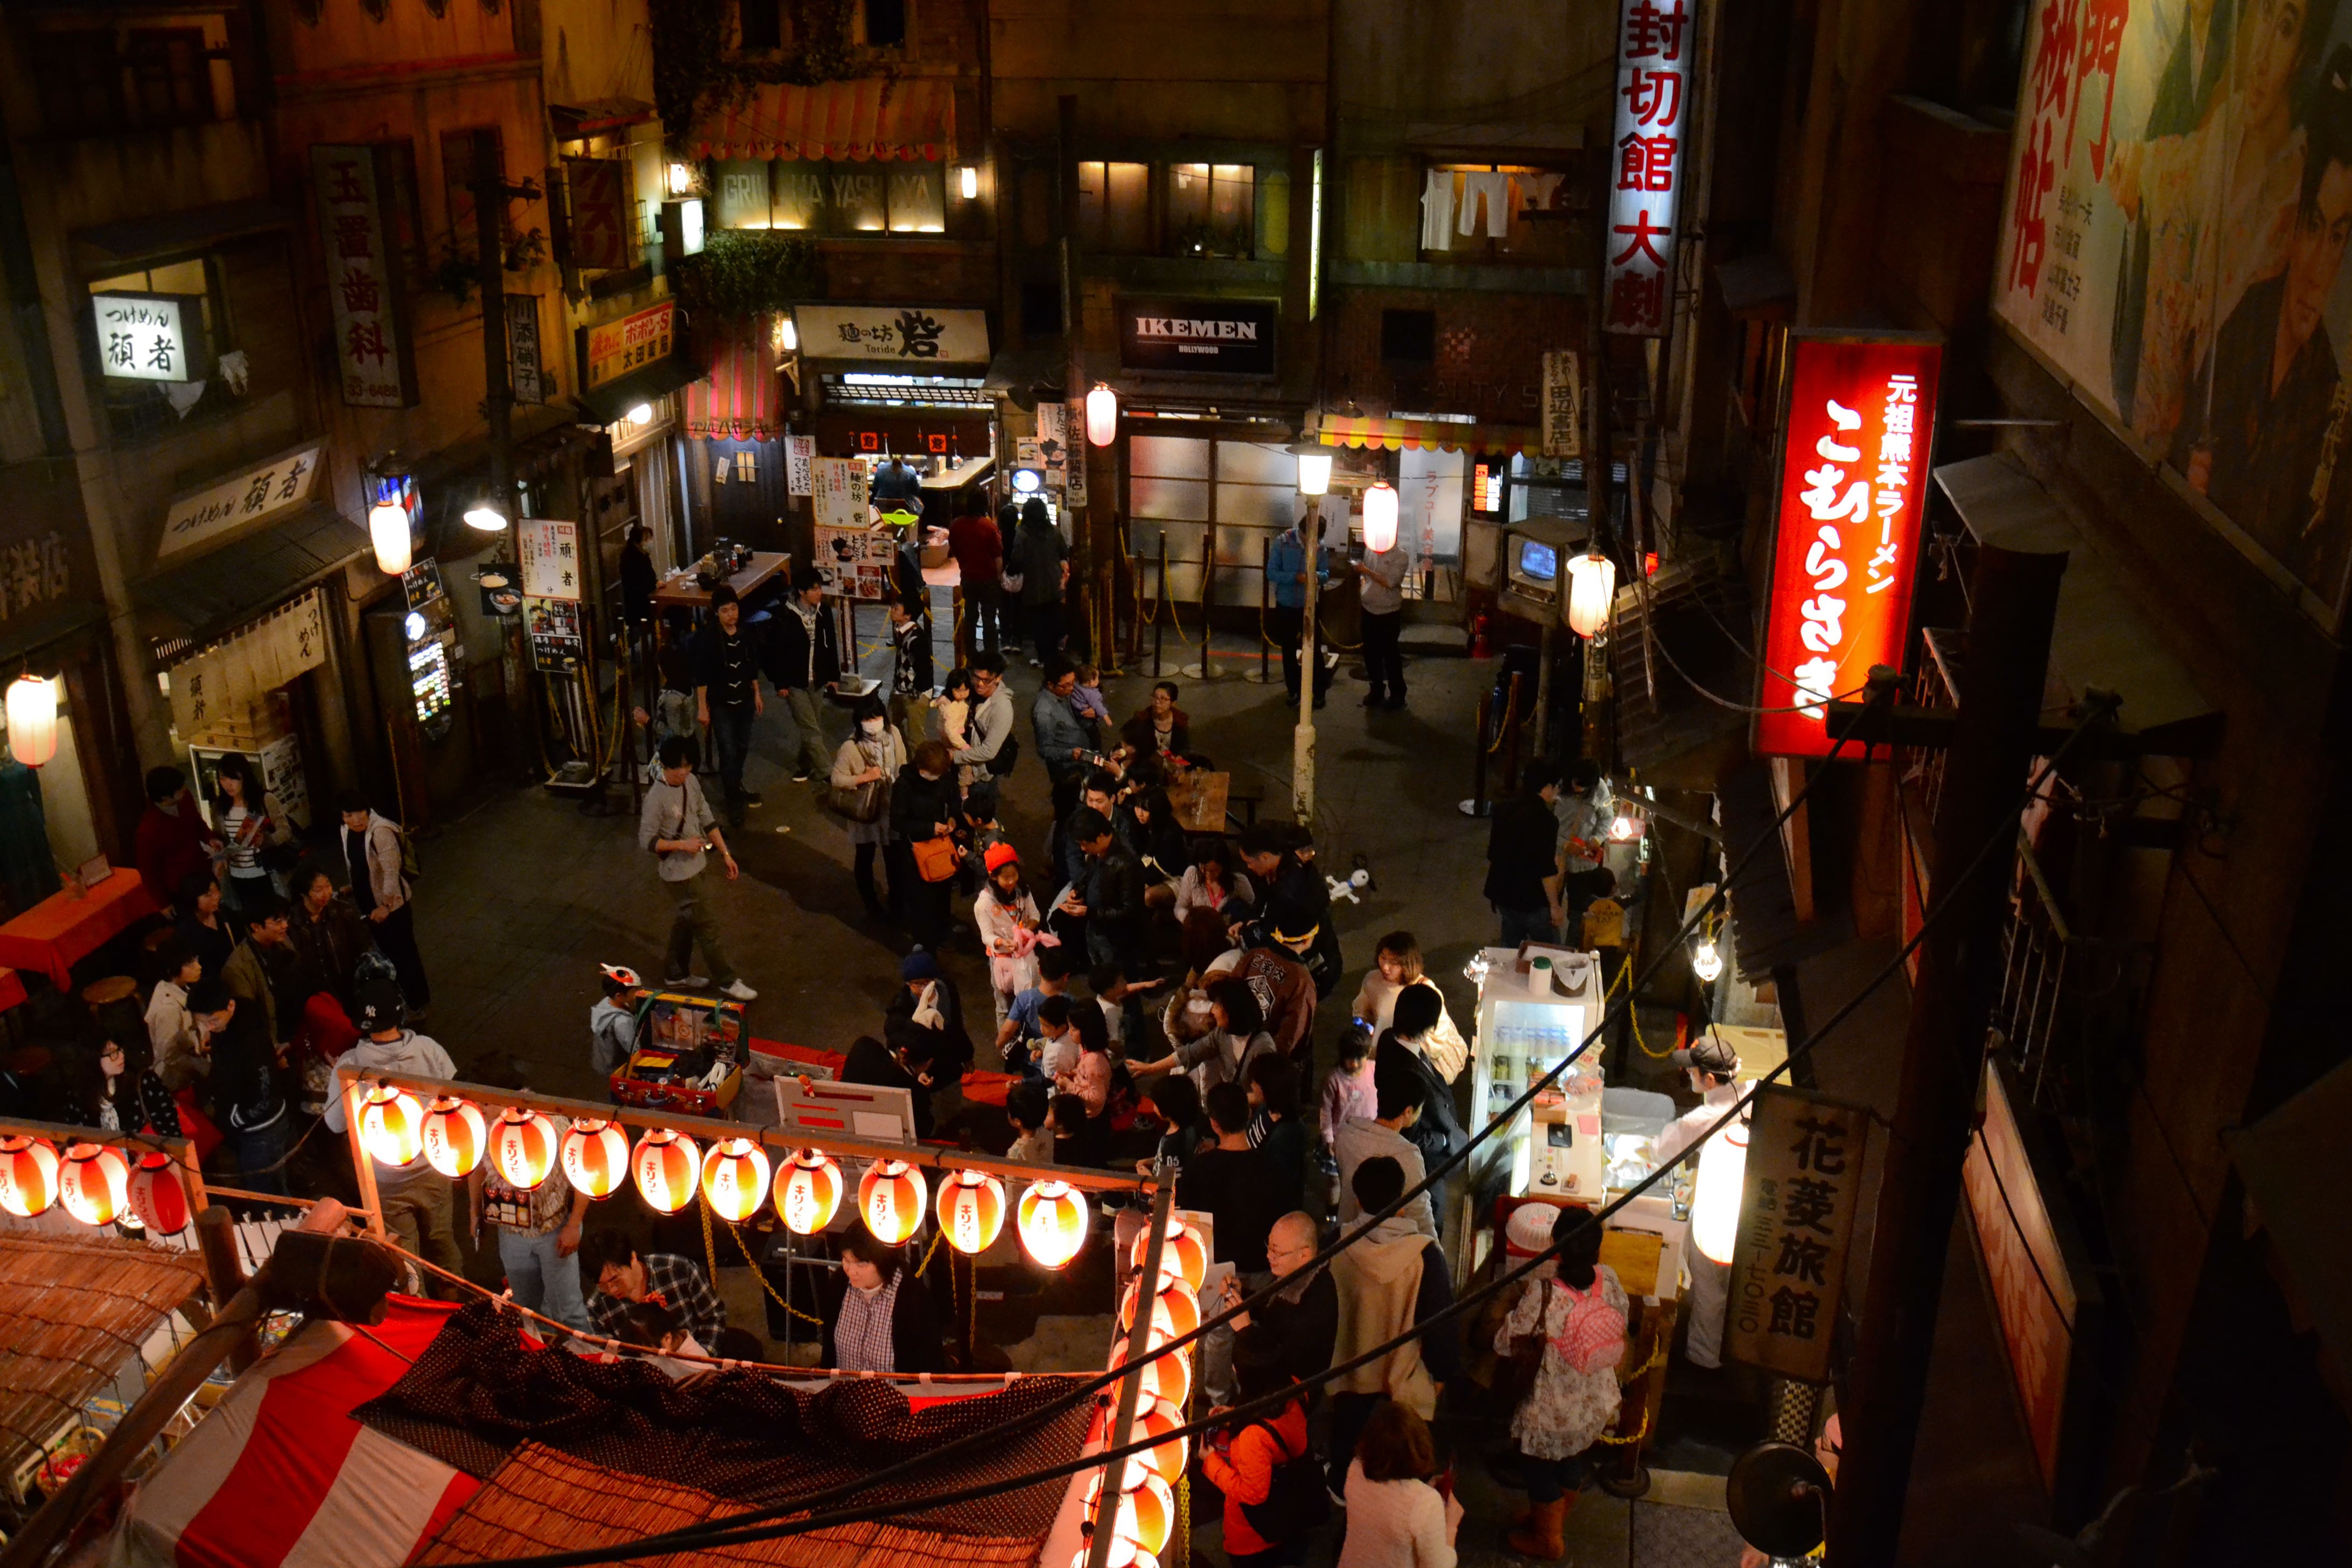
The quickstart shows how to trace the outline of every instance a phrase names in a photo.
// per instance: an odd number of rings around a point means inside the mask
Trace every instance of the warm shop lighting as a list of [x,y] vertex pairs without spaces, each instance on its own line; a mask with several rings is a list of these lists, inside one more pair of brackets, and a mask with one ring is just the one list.
[[788,353],[797,352],[798,340],[795,318],[787,313],[778,316],[773,333],[773,342],[775,348],[782,352]]
[[626,417],[631,425],[640,427],[649,426],[655,418],[655,412],[650,403],[641,403],[629,409]]
[[407,571],[412,563],[413,543],[407,510],[396,500],[386,499],[371,507],[368,515],[370,536],[378,570],[387,575],[396,576]]
[[1332,449],[1318,443],[1299,442],[1285,449],[1297,460],[1297,488],[1302,496],[1319,497],[1328,493],[1333,467]]
[[131,1215],[142,1226],[157,1237],[177,1235],[192,1222],[193,1211],[174,1162],[168,1154],[152,1151],[142,1156],[129,1177],[127,1194]]
[[1007,1207],[1003,1184],[994,1174],[966,1169],[950,1175],[941,1184],[937,1204],[938,1220],[950,1246],[968,1256],[977,1256],[993,1244],[1002,1231]]
[[[1175,1525],[1176,1507],[1172,1492],[1165,1482],[1147,1467],[1130,1460],[1117,1462],[1124,1476],[1109,1523],[1116,1540],[1130,1542],[1155,1555],[1164,1550]],[[1103,1529],[1102,1475],[1097,1471],[1089,1480],[1086,1500],[1086,1511],[1097,1529]]]
[[421,1154],[423,1110],[414,1094],[380,1081],[363,1091],[358,1117],[362,1146],[375,1162],[387,1166],[407,1166]]
[[771,1167],[767,1154],[753,1139],[734,1136],[715,1145],[705,1158],[702,1173],[702,1194],[715,1215],[731,1224],[741,1224],[753,1216],[761,1207],[768,1193]]
[[19,764],[37,769],[49,762],[56,754],[58,728],[58,694],[52,681],[26,671],[9,684],[5,702],[8,743],[11,754]]
[[558,1138],[551,1121],[543,1113],[523,1107],[509,1107],[503,1110],[490,1131],[490,1157],[503,1182],[523,1191],[536,1190],[554,1169],[560,1153]]
[[973,165],[962,165],[958,170],[960,194],[962,200],[970,201],[977,199],[979,192],[979,169]]
[[[1204,1281],[1209,1258],[1200,1232],[1172,1216],[1166,1226],[1160,1267],[1161,1279],[1181,1279],[1197,1293]],[[1129,1252],[1131,1267],[1140,1271],[1147,1255],[1150,1235],[1148,1227],[1138,1234]]]
[[1724,968],[1724,962],[1717,942],[1710,937],[1701,939],[1695,946],[1691,959],[1691,967],[1696,977],[1703,984],[1712,984],[1720,977]]
[[617,1190],[629,1173],[629,1145],[625,1133],[608,1120],[585,1119],[573,1122],[562,1136],[560,1160],[566,1178],[574,1190],[594,1200],[602,1200]]
[[1018,1208],[1018,1227],[1022,1245],[1034,1261],[1046,1268],[1058,1269],[1069,1263],[1079,1251],[1088,1228],[1089,1210],[1084,1195],[1059,1179],[1034,1183],[1021,1197]]
[[1749,1132],[1747,1122],[1736,1121],[1706,1142],[1699,1159],[1690,1217],[1692,1242],[1701,1255],[1717,1263],[1728,1264],[1733,1257],[1740,1212]]
[[422,1127],[423,1152],[431,1168],[445,1177],[458,1179],[467,1176],[481,1163],[488,1147],[488,1124],[478,1107],[455,1096],[443,1096],[435,1098],[426,1108]]
[[1384,553],[1394,548],[1398,532],[1399,498],[1393,488],[1382,479],[1367,489],[1363,498],[1364,540],[1366,552],[1376,554]]
[[1591,638],[1605,626],[1613,603],[1616,569],[1612,560],[1594,550],[1569,563],[1570,584],[1567,614],[1570,626],[1579,637]]
[[464,512],[464,520],[467,526],[480,531],[496,532],[504,531],[509,525],[508,518],[490,499],[485,497],[478,500]]
[[128,1211],[129,1166],[121,1149],[112,1145],[88,1143],[68,1144],[57,1173],[58,1199],[68,1213],[82,1223],[95,1226],[110,1225]]
[[676,1214],[692,1200],[697,1188],[700,1164],[699,1149],[690,1138],[671,1129],[658,1129],[648,1131],[637,1143],[631,1161],[633,1180],[645,1201],[659,1214]]
[[911,1237],[921,1223],[929,1191],[922,1173],[903,1160],[884,1160],[870,1165],[859,1185],[860,1213],[867,1228],[877,1238],[888,1245],[901,1245]]
[[0,1208],[19,1218],[37,1218],[55,1203],[58,1194],[58,1160],[55,1148],[45,1141],[26,1135],[0,1139]]
[[1118,416],[1118,400],[1116,393],[1105,384],[1098,382],[1085,398],[1086,431],[1088,443],[1097,448],[1110,447],[1116,439]]
[[694,179],[692,168],[688,163],[681,162],[670,162],[667,166],[667,174],[669,195],[674,197],[683,196],[693,188]]
[[776,1173],[774,1197],[778,1211],[789,1230],[806,1237],[823,1231],[835,1215],[845,1186],[839,1165],[820,1151],[809,1148],[799,1150],[781,1166]]

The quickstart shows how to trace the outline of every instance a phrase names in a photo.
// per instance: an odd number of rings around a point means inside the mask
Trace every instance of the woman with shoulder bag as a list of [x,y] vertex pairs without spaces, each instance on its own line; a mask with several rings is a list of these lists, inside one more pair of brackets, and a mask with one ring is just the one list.
[[1560,1247],[1552,1278],[1532,1278],[1495,1340],[1496,1353],[1507,1359],[1506,1377],[1532,1366],[1532,1378],[1511,1419],[1510,1433],[1522,1454],[1530,1510],[1516,1517],[1507,1543],[1513,1552],[1548,1561],[1563,1555],[1563,1526],[1587,1473],[1584,1454],[1615,1420],[1622,1401],[1617,1372],[1625,1349],[1628,1299],[1613,1270],[1597,1262],[1603,1231],[1599,1218],[1580,1207],[1563,1207],[1552,1225],[1553,1242]]
[[[837,751],[829,777],[828,807],[844,820],[854,852],[854,877],[868,913],[879,918],[887,913],[873,878],[876,852],[892,842],[891,802],[894,784],[908,761],[907,744],[898,731],[889,724],[881,699],[868,694],[853,710],[852,735]],[[894,869],[891,894],[903,902],[903,892]]]
[[927,741],[913,749],[911,770],[901,773],[891,790],[890,826],[896,868],[904,876],[901,911],[917,948],[935,952],[948,934],[952,881],[963,854],[956,836],[961,825],[961,797],[948,748],[937,741]]

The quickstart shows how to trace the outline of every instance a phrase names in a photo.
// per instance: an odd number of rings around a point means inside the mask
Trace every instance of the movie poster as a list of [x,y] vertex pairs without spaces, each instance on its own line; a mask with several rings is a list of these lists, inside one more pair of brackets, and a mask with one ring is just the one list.
[[2352,286],[2342,276],[2352,221],[2352,10],[2324,0],[2033,0],[2029,16],[2017,124],[1994,286],[1996,312],[2142,445],[2310,591],[2331,628],[2340,615],[2352,542],[2352,406],[2344,358],[2352,340]]

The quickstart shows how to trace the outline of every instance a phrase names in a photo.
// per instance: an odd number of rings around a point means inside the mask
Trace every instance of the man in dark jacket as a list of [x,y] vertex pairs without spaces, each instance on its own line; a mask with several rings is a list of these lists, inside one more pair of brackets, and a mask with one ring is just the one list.
[[221,840],[205,824],[179,769],[165,765],[150,771],[145,781],[149,804],[135,829],[135,855],[145,889],[159,910],[171,910],[183,882],[192,872],[212,869],[212,854],[221,847]]
[[1555,853],[1559,826],[1553,809],[1563,773],[1558,763],[1538,758],[1524,768],[1519,796],[1497,805],[1492,818],[1484,894],[1500,919],[1500,944],[1516,948],[1528,942],[1558,942],[1562,917]]
[[1145,967],[1143,874],[1131,851],[1118,842],[1110,818],[1090,807],[1081,807],[1070,819],[1070,833],[1086,856],[1085,872],[1076,889],[1080,901],[1064,906],[1086,920],[1086,938],[1091,963],[1117,964],[1129,979],[1142,979]]
[[832,760],[820,716],[820,699],[837,686],[841,669],[833,618],[823,611],[824,585],[813,571],[794,575],[792,591],[770,620],[768,674],[792,716],[797,735],[793,778],[797,784],[829,777]]
[[754,721],[764,710],[751,642],[740,627],[741,608],[735,588],[722,582],[711,591],[711,618],[696,633],[690,655],[698,721],[713,738],[730,827],[742,827],[746,808],[762,804],[760,796],[745,788],[743,776]]
[[[1254,1312],[1239,1312],[1231,1321],[1244,1355],[1252,1346],[1268,1348],[1292,1377],[1304,1381],[1329,1368],[1338,1329],[1338,1298],[1328,1269],[1306,1268],[1318,1252],[1318,1229],[1313,1217],[1304,1212],[1293,1212],[1279,1218],[1269,1232],[1265,1249],[1269,1269],[1281,1289]],[[1228,1280],[1225,1306],[1237,1304],[1245,1295],[1236,1280]]]
[[[1424,1172],[1434,1173],[1468,1141],[1459,1118],[1452,1088],[1416,1044],[1436,1026],[1443,1014],[1443,998],[1432,985],[1410,985],[1398,994],[1391,1032],[1376,1046],[1375,1074],[1389,1070],[1408,1074],[1422,1086],[1422,1113],[1402,1134],[1422,1152]],[[1446,1215],[1450,1177],[1440,1177],[1429,1191],[1434,1215]]]

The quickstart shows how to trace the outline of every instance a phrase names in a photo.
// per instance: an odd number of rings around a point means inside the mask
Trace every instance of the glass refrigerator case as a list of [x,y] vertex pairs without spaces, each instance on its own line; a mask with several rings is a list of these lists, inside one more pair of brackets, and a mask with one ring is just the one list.
[[[1598,954],[1559,947],[1531,946],[1525,951],[1493,947],[1483,952],[1473,1086],[1473,1110],[1481,1122],[1493,1120],[1554,1066],[1573,1056],[1603,1015],[1605,996]],[[1477,1184],[1484,1189],[1497,1184],[1513,1196],[1532,1194],[1597,1201],[1603,1191],[1605,1165],[1601,1125],[1603,1082],[1599,1039],[1483,1151]]]

